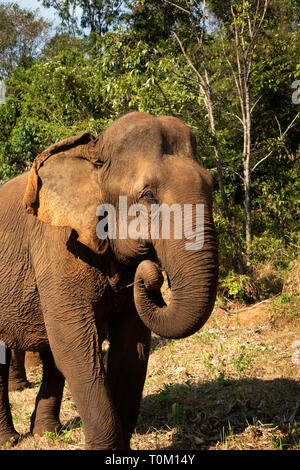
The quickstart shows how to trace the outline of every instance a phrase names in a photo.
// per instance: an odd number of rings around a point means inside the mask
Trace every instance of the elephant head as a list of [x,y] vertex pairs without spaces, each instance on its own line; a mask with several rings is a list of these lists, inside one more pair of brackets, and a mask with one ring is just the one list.
[[[110,248],[118,261],[135,267],[134,298],[136,308],[143,322],[154,332],[161,336],[175,338],[185,337],[197,331],[205,322],[211,313],[215,299],[218,273],[217,244],[212,215],[212,179],[207,171],[197,162],[195,137],[188,127],[177,118],[164,116],[156,117],[144,113],[134,112],[117,119],[102,135],[96,138],[87,133],[64,140],[52,146],[36,158],[30,172],[23,203],[27,210],[35,214],[41,221],[58,226],[71,226],[78,234],[78,240],[101,256]],[[126,196],[127,207],[137,204],[143,205],[149,220],[152,207],[169,206],[202,205],[204,226],[202,242],[197,249],[187,249],[187,234],[178,238],[171,229],[169,238],[154,236],[150,229],[145,236],[136,238],[120,236],[120,227],[119,212],[120,196]],[[109,204],[116,208],[116,237],[101,239],[95,234],[99,219],[97,210],[101,204]],[[171,289],[171,299],[169,305],[165,304],[159,290],[162,282],[161,267],[166,271]],[[195,236],[198,230],[195,210],[191,213],[190,230]],[[170,227],[174,229],[174,216]]]

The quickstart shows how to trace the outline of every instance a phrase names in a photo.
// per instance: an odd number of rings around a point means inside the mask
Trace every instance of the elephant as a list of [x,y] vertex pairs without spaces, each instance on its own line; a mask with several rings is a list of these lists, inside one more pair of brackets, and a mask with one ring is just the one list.
[[31,386],[27,379],[26,372],[26,367],[35,367],[39,366],[41,362],[38,353],[31,352],[27,352],[25,357],[25,351],[21,351],[11,350],[11,358],[10,363],[9,374],[8,391],[20,391]]
[[[174,116],[157,116],[136,111],[120,116],[98,138],[87,132],[56,142],[36,157],[30,170],[6,182],[0,189],[0,229],[1,233],[0,280],[0,340],[6,345],[6,362],[0,365],[0,444],[18,441],[19,435],[14,427],[8,398],[8,379],[11,350],[39,352],[43,365],[43,376],[31,420],[30,430],[33,435],[61,429],[59,415],[65,379],[82,421],[86,450],[130,449],[130,439],[136,424],[147,368],[152,332],[165,338],[184,338],[197,332],[208,319],[214,306],[218,277],[218,249],[212,211],[213,178],[198,161],[195,136],[188,126]],[[121,196],[126,199],[127,208],[135,204],[142,205],[148,218],[153,207],[186,205],[203,207],[203,240],[196,248],[187,249],[188,233],[179,238],[173,233],[167,237],[149,231],[142,236],[123,236],[135,220],[132,215],[124,220],[120,211]],[[162,270],[166,273],[170,289],[170,301],[166,305],[160,290],[163,281]],[[108,205],[116,209],[115,222],[98,209]],[[106,367],[103,363],[102,343],[107,336],[109,340],[109,352]],[[197,234],[196,211],[191,215],[191,227]],[[100,223],[107,236],[99,235]],[[170,227],[174,229],[175,219],[171,217]]]

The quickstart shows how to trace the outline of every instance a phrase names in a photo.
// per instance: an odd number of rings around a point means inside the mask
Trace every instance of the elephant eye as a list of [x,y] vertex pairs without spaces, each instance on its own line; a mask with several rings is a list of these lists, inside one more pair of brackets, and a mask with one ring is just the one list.
[[156,199],[153,193],[151,192],[153,191],[148,190],[144,193],[143,197],[145,197],[148,201],[155,202],[156,202]]

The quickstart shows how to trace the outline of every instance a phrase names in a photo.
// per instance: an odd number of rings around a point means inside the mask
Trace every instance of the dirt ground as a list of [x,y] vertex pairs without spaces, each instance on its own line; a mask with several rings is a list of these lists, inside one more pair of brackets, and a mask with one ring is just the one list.
[[[152,348],[138,423],[131,442],[133,450],[185,449],[209,449],[218,450],[235,449],[239,450],[300,449],[300,356],[299,299],[286,310],[286,305],[277,304],[273,300],[265,301],[249,308],[232,304],[216,307],[210,319],[202,329],[191,337],[181,340],[167,340],[153,335]],[[34,437],[29,434],[30,417],[41,378],[40,366],[27,371],[32,388],[19,392],[11,392],[10,397],[15,427],[22,435],[22,440],[13,448],[17,450],[33,449],[74,450],[84,448],[84,438],[81,423],[67,385],[64,392],[61,417],[64,428],[59,435],[48,433],[41,437]]]

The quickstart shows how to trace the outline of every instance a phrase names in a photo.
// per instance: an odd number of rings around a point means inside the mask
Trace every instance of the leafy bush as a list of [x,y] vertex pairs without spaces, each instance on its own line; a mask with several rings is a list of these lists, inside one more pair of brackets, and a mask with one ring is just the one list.
[[219,294],[226,299],[231,299],[239,301],[250,301],[259,298],[259,293],[257,287],[249,275],[242,274],[238,274],[233,271],[229,271],[227,275],[220,281],[219,286]]

